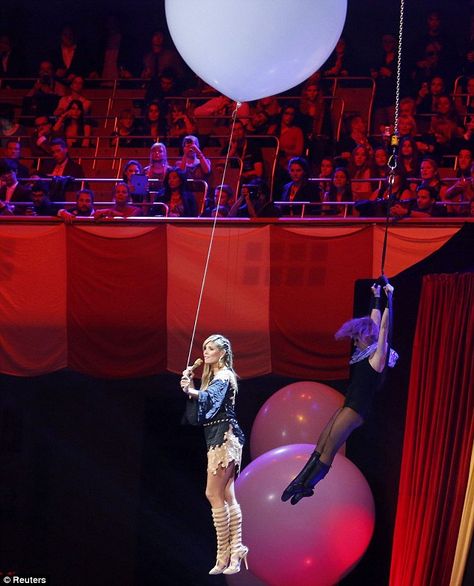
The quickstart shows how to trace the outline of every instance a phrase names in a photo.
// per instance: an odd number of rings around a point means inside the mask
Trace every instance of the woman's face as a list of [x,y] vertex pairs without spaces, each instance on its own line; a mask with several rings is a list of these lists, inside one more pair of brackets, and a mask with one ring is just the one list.
[[323,159],[321,163],[320,175],[323,177],[330,177],[333,171],[333,166],[332,162],[328,159]]
[[386,166],[388,161],[387,154],[384,149],[377,149],[374,154],[374,157],[376,165],[380,167]]
[[357,148],[354,153],[354,163],[357,167],[361,167],[362,166],[366,163],[367,159],[367,155],[365,149],[361,148]]
[[342,170],[341,172],[340,170],[335,172],[333,181],[334,185],[338,188],[342,188],[346,186],[347,184],[347,180],[346,175]]
[[117,185],[115,190],[115,194],[114,197],[117,204],[123,204],[128,203],[129,197],[129,193],[127,187],[124,185]]
[[421,163],[420,172],[420,176],[423,180],[427,179],[431,179],[434,177],[435,173],[435,168],[431,162],[429,161],[424,161]]
[[290,165],[289,172],[290,177],[292,181],[293,182],[297,183],[301,181],[303,179],[304,175],[304,170],[302,166],[298,164],[294,163]]
[[84,85],[84,81],[82,77],[78,76],[77,76],[73,78],[73,79],[70,86],[72,91],[78,93],[82,91]]
[[179,189],[182,183],[180,177],[175,171],[171,171],[168,177],[168,184],[171,190]]
[[401,154],[404,156],[408,157],[413,155],[413,147],[412,143],[408,140],[404,140],[402,144],[401,149]]
[[438,98],[437,105],[437,109],[438,113],[443,114],[448,114],[450,111],[451,107],[451,103],[448,97],[446,96],[442,96]]
[[131,175],[139,174],[140,172],[138,165],[134,164],[130,164],[125,173],[125,175],[127,179],[127,181],[130,181],[130,178],[133,176]]
[[148,109],[148,120],[152,122],[156,122],[159,118],[160,114],[159,106],[155,104],[151,104]]
[[204,363],[212,366],[218,363],[220,358],[224,356],[225,352],[217,347],[214,343],[208,342],[203,349]]
[[305,90],[305,97],[309,100],[315,100],[316,98],[319,94],[319,88],[315,85],[309,85]]
[[152,162],[161,161],[167,158],[167,154],[166,149],[164,145],[159,144],[151,149],[151,160]]

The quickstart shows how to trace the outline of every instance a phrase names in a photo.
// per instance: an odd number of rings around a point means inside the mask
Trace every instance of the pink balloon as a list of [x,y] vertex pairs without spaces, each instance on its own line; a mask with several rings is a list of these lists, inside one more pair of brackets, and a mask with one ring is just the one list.
[[243,511],[243,540],[250,550],[248,561],[253,574],[270,586],[331,586],[340,581],[360,560],[369,544],[373,533],[374,523],[374,503],[369,485],[357,467],[342,455],[337,454],[329,473],[316,487],[314,496],[302,499],[296,506],[281,501],[281,493],[300,469],[311,453],[313,445],[297,444],[277,448],[260,456],[242,471],[236,483],[237,495]]
[[[336,410],[342,406],[344,399],[342,394],[325,384],[308,381],[304,381],[287,385],[272,395],[264,404],[259,411],[252,426],[250,441],[250,450],[253,459],[266,452],[277,447],[291,444],[304,443],[310,443],[315,444],[320,433]],[[339,453],[345,453],[343,446]]]

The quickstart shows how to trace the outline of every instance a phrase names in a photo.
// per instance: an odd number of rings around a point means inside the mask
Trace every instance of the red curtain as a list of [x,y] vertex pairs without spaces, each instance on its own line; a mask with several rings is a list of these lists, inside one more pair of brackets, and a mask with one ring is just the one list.
[[118,229],[111,226],[96,226],[87,228],[75,227],[67,231],[68,275],[68,365],[75,370],[99,377],[130,377],[151,375],[166,369],[166,316],[167,266],[165,225],[154,228]]
[[413,351],[401,474],[392,555],[390,586],[444,586],[449,584],[468,477],[470,460],[474,436],[474,388],[473,384],[474,316],[474,274],[428,275],[424,277]]

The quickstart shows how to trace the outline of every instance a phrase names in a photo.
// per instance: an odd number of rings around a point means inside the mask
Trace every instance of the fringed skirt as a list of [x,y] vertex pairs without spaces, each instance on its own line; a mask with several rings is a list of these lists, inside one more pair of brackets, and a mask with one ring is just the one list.
[[235,430],[238,435],[235,434],[233,426],[228,420],[224,419],[204,425],[204,430],[207,447],[208,465],[208,471],[215,475],[220,467],[226,469],[231,462],[235,463],[236,474],[238,474],[240,470],[242,456],[243,442],[243,435],[240,429]]

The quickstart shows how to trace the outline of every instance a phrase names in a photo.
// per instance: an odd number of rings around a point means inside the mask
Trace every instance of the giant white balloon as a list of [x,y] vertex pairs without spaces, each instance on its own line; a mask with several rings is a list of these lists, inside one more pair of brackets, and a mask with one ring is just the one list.
[[274,449],[258,457],[243,470],[236,482],[236,492],[243,511],[243,541],[249,548],[248,562],[253,574],[269,586],[332,586],[340,581],[359,561],[369,545],[373,532],[375,520],[375,507],[370,487],[359,469],[344,456],[337,454],[329,473],[316,487],[313,497],[302,499],[296,506],[280,501],[281,493],[298,472],[311,453],[313,446],[309,444],[296,444]]
[[176,48],[192,70],[205,81],[223,94],[235,100],[243,102],[273,95],[289,89],[305,80],[323,64],[334,48],[342,32],[347,10],[347,0],[166,0],[165,7],[168,26]]

